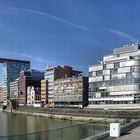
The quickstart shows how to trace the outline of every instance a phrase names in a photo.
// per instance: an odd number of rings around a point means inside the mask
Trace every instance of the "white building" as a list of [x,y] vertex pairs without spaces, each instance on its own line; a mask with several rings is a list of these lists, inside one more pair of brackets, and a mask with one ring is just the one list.
[[91,65],[89,68],[89,106],[91,106],[95,104],[126,104],[139,103],[140,98],[140,45],[136,44],[131,44],[133,45],[124,45],[123,47],[119,48],[113,50],[113,54],[107,55],[103,57],[103,61],[99,64],[95,65]]
[[27,89],[27,105],[33,105],[34,106],[36,104],[40,104],[41,102],[41,95],[40,91],[41,93],[40,88],[32,86],[28,86]]
[[35,100],[35,91],[33,86],[28,86],[27,89],[27,104],[29,105],[33,105]]

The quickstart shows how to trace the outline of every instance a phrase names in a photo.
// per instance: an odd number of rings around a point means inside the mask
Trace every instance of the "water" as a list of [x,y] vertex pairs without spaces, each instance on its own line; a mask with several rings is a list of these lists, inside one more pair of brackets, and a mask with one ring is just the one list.
[[50,119],[43,117],[39,117],[29,116],[22,114],[9,113],[5,112],[0,112],[0,136],[7,135],[13,135],[26,133],[30,133],[42,131],[45,131],[58,128],[69,126],[76,124],[78,124],[75,122],[59,120]]
[[[14,140],[19,140],[17,139],[23,140],[21,139],[26,140],[26,139],[33,140],[35,139],[40,140],[64,140],[77,140],[83,138],[100,133],[105,131],[108,128],[104,126],[106,125],[100,124],[83,124],[79,122],[63,120],[58,120],[50,119],[43,117],[38,117],[30,116],[22,114],[17,114],[4,112],[0,112],[0,136],[18,135],[21,134],[30,133],[34,133],[36,134],[24,135],[20,136],[15,136],[11,139]],[[8,140],[10,139],[4,138],[0,137],[0,140]],[[45,132],[37,133],[37,134],[34,132],[39,132],[41,131],[47,131],[49,132]],[[62,128],[65,127],[64,129],[59,129],[57,128]],[[52,130],[53,131],[48,131],[48,130]],[[71,127],[68,126],[73,126]],[[94,130],[95,127],[95,132]]]

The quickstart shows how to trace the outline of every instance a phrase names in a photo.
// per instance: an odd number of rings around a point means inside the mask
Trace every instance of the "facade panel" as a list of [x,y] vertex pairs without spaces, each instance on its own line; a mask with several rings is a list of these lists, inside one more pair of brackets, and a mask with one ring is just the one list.
[[54,93],[53,97],[55,104],[68,105],[78,105],[83,106],[83,107],[87,105],[88,99],[87,101],[88,95],[87,91],[88,89],[88,79],[85,77],[70,77],[68,78],[60,79],[54,82]]

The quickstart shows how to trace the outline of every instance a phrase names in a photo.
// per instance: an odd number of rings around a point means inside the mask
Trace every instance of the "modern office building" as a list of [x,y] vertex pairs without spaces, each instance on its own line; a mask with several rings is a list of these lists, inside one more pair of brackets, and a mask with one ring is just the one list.
[[32,86],[36,88],[37,87],[41,87],[41,85],[42,75],[41,77],[37,75],[40,75],[38,74],[34,77],[30,71],[23,71],[20,73],[19,82],[19,96],[18,101],[19,99],[19,105],[25,105],[27,102],[27,88],[28,86]]
[[113,54],[103,56],[103,61],[99,64],[95,65],[91,65],[89,68],[89,106],[92,106],[96,104],[128,104],[139,103],[140,101],[140,45],[138,44],[134,44],[130,45],[124,45],[123,47],[119,48],[113,50]]
[[78,76],[80,73],[81,75],[81,72],[76,70],[73,70],[73,68],[69,66],[67,66],[63,65],[65,66],[50,67],[48,67],[45,71],[45,79],[48,80],[48,102],[52,102],[53,98],[54,90],[54,82],[55,80],[67,77]]
[[10,85],[8,85],[19,77],[20,73],[22,70],[26,70],[30,69],[30,61],[19,60],[11,59],[0,58],[0,63],[4,64],[3,65],[2,70],[3,68],[3,82],[4,80],[3,87],[3,99],[4,105],[7,105],[7,99],[10,98]]
[[44,105],[48,103],[48,80],[41,80],[41,103]]
[[78,107],[84,107],[88,105],[88,78],[86,77],[80,76],[78,77],[71,77],[59,79],[54,82],[54,92],[53,97],[55,106],[61,106]]

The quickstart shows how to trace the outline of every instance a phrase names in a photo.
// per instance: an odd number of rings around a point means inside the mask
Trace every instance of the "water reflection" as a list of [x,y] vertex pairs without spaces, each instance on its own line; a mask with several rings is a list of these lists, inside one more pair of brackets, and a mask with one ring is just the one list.
[[52,129],[60,128],[61,127],[70,126],[74,124],[76,124],[76,122],[65,121],[61,120],[54,120],[48,119],[44,117],[39,117],[29,116],[22,114],[17,114],[4,112],[0,112],[0,136],[11,135],[15,135],[27,133],[32,133],[42,131],[46,131]]
[[[4,112],[0,112],[0,136],[18,135],[19,136],[13,136],[8,138],[4,138],[0,137],[1,140],[46,140],[78,140],[89,136],[93,136],[99,133],[104,132],[105,132],[106,128],[106,125],[102,124],[94,124],[96,123],[90,124],[86,124],[88,123],[83,124],[79,123],[79,122],[59,120],[50,119],[43,117],[39,117],[29,116],[21,114],[8,113]],[[34,132],[39,132],[41,133],[36,133]],[[57,128],[61,128],[62,129],[57,129]],[[28,135],[25,134],[28,133]],[[39,131],[44,131],[42,132]]]

